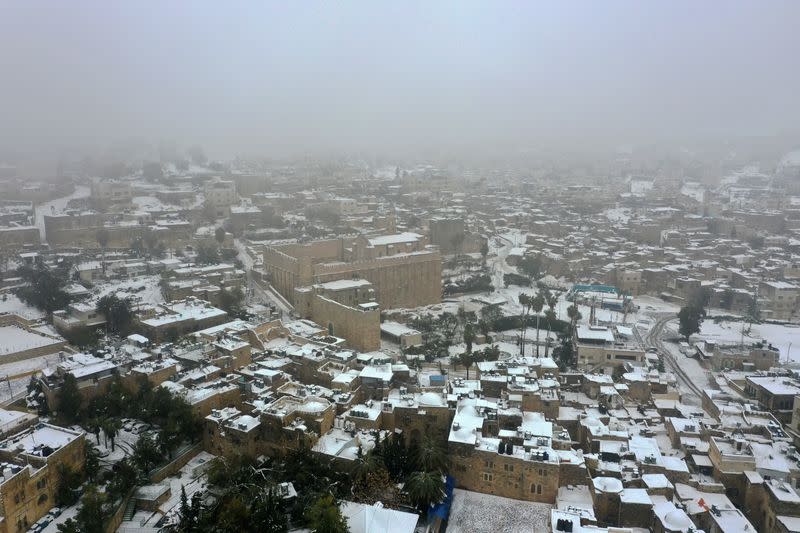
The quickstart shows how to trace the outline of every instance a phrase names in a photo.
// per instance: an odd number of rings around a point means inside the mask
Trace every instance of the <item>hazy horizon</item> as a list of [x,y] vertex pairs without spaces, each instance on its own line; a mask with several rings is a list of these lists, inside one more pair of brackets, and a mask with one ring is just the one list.
[[566,3],[488,2],[316,3],[222,4],[210,2],[10,2],[0,10],[0,64],[5,82],[0,87],[1,149],[54,151],[79,146],[105,146],[120,139],[141,138],[154,143],[164,139],[204,146],[210,157],[227,157],[243,152],[271,156],[320,151],[488,150],[497,147],[600,145],[714,137],[771,135],[796,129],[800,121],[800,73],[795,67],[800,40],[794,24],[800,17],[800,2],[649,2],[574,2]]

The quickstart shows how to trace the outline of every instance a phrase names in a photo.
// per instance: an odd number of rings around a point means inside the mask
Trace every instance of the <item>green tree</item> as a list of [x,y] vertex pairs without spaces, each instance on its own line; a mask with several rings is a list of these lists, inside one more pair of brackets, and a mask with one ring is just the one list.
[[245,296],[242,290],[238,287],[234,287],[231,289],[222,289],[219,295],[219,307],[231,316],[237,316],[241,315],[243,311],[242,306]]
[[57,393],[58,418],[69,425],[75,423],[80,419],[81,411],[82,398],[79,391],[75,377],[70,373],[66,373],[61,386]]
[[465,368],[466,372],[466,378],[469,379],[470,368],[475,361],[474,355],[470,352],[462,352],[456,359],[457,363]]
[[114,500],[118,499],[125,495],[128,491],[136,485],[139,476],[135,466],[131,463],[130,458],[126,457],[112,466],[112,475],[106,489],[110,497]]
[[392,479],[397,481],[405,477],[409,472],[409,467],[412,462],[407,449],[402,438],[391,438],[384,442],[379,451],[384,465],[387,469]]
[[121,429],[122,425],[120,420],[116,418],[108,418],[103,420],[101,424],[105,438],[105,444],[107,447],[110,440],[112,452],[115,451],[115,441],[119,431]]
[[423,472],[415,472],[410,475],[405,485],[405,489],[410,500],[422,511],[426,511],[430,506],[439,502],[445,497],[445,483],[442,474],[438,471]]
[[540,291],[532,300],[530,305],[532,310],[536,313],[536,356],[539,357],[539,341],[540,331],[539,314],[542,310],[545,304],[545,297]]
[[445,312],[438,318],[438,326],[447,345],[448,346],[452,345],[459,323],[457,316],[449,312]]
[[463,337],[466,348],[467,353],[472,353],[473,345],[474,340],[475,342],[476,335],[473,323],[471,322],[466,322],[463,328]]
[[518,267],[520,271],[531,279],[535,280],[541,277],[542,267],[542,261],[540,256],[524,256],[520,262]]
[[179,524],[176,530],[182,533],[191,533],[195,530],[199,516],[195,516],[192,508],[189,503],[184,486],[182,484],[181,489],[179,508]]
[[567,315],[570,320],[570,330],[573,330],[576,326],[577,323],[582,317],[581,313],[580,313],[576,304],[571,304],[567,309]]
[[75,517],[80,529],[81,533],[105,533],[105,526],[104,522],[106,517],[105,506],[107,499],[106,495],[98,491],[94,485],[89,485],[84,493],[79,510]]
[[528,323],[527,319],[531,309],[533,301],[533,298],[529,295],[525,293],[520,293],[518,296],[518,301],[522,307],[521,319],[520,330],[521,328],[520,343],[520,351],[521,355],[525,356],[525,340]]
[[150,436],[142,436],[136,443],[133,448],[133,453],[132,458],[133,462],[139,469],[142,474],[146,476],[161,459],[161,453],[155,441]]
[[72,505],[77,502],[79,498],[79,494],[78,490],[81,484],[81,474],[73,469],[69,464],[63,462],[58,464],[57,473],[58,484],[55,495],[55,504],[63,507]]
[[87,478],[90,482],[94,482],[96,479],[100,469],[99,454],[96,448],[88,443],[87,442],[84,463],[84,472]]
[[112,293],[102,297],[98,301],[96,305],[96,311],[104,315],[106,319],[107,328],[109,332],[117,335],[124,336],[128,334],[131,328],[133,322],[134,316],[132,305],[132,301],[129,297],[123,299]]
[[101,248],[102,254],[102,261],[101,265],[102,267],[103,273],[105,273],[106,267],[105,256],[106,258],[106,249],[108,244],[109,238],[109,231],[104,227],[102,227],[97,230],[96,235],[96,239],[98,243]]
[[342,515],[333,494],[327,493],[317,499],[310,508],[306,511],[305,515],[307,526],[311,529],[313,533],[348,533],[349,529],[346,520]]
[[251,526],[254,530],[273,533],[286,533],[288,530],[288,522],[286,512],[283,503],[277,493],[273,488],[269,487],[264,490],[259,491],[258,495],[252,500],[251,509]]
[[430,435],[425,435],[414,451],[412,457],[416,469],[428,472],[434,471],[444,473],[447,471],[447,465],[448,461],[446,452],[442,446],[435,438]]
[[215,231],[215,239],[221,247],[224,242],[226,235],[226,234],[225,230],[221,227],[217,227]]
[[202,244],[198,246],[196,258],[196,262],[201,265],[216,264],[220,262],[219,252],[216,246],[210,245]]
[[63,265],[55,269],[51,269],[42,263],[38,263],[35,267],[27,265],[17,268],[17,276],[23,279],[24,285],[14,290],[15,294],[24,302],[49,314],[66,307],[70,301],[69,295],[65,292],[64,288],[69,278],[69,265]]
[[705,311],[703,308],[693,305],[688,305],[681,308],[678,314],[679,324],[679,332],[688,342],[692,334],[699,333],[702,322],[705,315]]

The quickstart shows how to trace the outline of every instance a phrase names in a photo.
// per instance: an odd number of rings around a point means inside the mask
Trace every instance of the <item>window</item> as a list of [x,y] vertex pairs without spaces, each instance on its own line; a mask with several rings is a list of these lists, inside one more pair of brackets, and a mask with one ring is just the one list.
[[607,354],[607,360],[611,360],[612,356],[611,354]]
[[514,466],[510,464],[504,464],[504,470],[508,472],[513,472],[514,470]]
[[543,485],[539,484],[537,486],[536,494],[539,495],[542,493],[542,486]]
[[485,460],[485,468],[489,469],[493,469],[494,468],[494,464],[493,462],[489,460]]
[[493,481],[493,474],[484,472],[483,475],[483,480],[489,482]]

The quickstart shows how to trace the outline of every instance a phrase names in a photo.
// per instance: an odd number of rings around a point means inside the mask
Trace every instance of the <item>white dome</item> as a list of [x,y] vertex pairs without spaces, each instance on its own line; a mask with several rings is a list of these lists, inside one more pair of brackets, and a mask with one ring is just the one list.
[[621,480],[616,478],[606,477],[598,477],[593,479],[593,483],[596,490],[603,492],[617,493],[623,491],[623,486]]
[[419,399],[419,403],[423,405],[436,406],[443,406],[443,401],[442,396],[438,394],[433,392],[427,392],[420,395]]
[[693,527],[694,525],[685,513],[677,509],[667,513],[664,518],[664,525],[675,530],[685,530],[690,527]]

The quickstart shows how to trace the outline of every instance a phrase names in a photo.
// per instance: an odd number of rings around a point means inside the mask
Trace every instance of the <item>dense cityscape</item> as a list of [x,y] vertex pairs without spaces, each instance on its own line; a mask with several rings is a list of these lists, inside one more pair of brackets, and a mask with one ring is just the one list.
[[379,165],[346,160],[323,162],[207,161],[200,146],[170,155],[162,146],[159,161],[120,162],[61,161],[54,181],[30,181],[14,165],[3,166],[2,241],[4,275],[0,320],[3,478],[0,487],[6,531],[303,531],[435,531],[794,531],[800,520],[796,439],[800,438],[799,372],[799,303],[800,153],[729,170],[719,182],[685,175],[697,163],[678,160],[651,166],[617,153],[598,176],[556,165],[535,170]]
[[800,533],[800,80],[799,1],[420,1],[164,2],[10,0],[0,3],[0,158],[0,533]]

